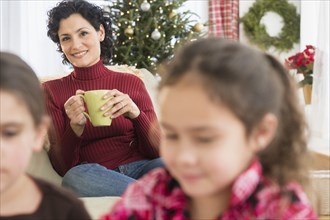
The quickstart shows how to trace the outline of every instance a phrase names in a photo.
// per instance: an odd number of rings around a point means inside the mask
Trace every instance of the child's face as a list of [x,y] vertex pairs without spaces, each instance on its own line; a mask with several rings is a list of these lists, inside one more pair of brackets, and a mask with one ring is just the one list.
[[19,99],[11,93],[4,90],[0,90],[0,98],[1,102],[0,109],[0,153],[1,157],[0,170],[0,193],[4,192],[15,184],[26,170],[32,151],[36,151],[42,149],[43,136],[44,132],[40,128],[36,128],[31,115],[24,102]]
[[254,142],[246,137],[246,130],[242,123],[230,110],[218,103],[213,103],[205,92],[205,89],[197,85],[180,82],[173,86],[163,88],[160,93],[159,99],[160,109],[160,120],[162,128],[161,154],[167,167],[172,175],[179,181],[185,193],[192,198],[198,198],[223,195],[223,193],[229,193],[231,184],[250,163],[255,154],[253,149]]

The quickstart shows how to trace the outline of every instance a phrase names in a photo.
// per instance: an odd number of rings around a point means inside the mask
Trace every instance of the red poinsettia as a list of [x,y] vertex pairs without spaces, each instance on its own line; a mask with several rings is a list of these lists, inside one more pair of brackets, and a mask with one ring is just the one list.
[[314,61],[315,51],[315,47],[311,45],[306,45],[306,48],[301,52],[299,52],[294,55],[289,57],[290,58],[285,59],[285,65],[290,69],[296,69],[298,74],[303,74],[304,78],[304,79],[299,82],[300,87],[305,85],[306,84],[310,84],[310,86],[313,82],[313,71]]

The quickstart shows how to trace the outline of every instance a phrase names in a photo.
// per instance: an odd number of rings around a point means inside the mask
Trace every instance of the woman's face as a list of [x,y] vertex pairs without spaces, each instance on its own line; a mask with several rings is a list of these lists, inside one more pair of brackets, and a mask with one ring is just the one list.
[[70,15],[68,18],[60,20],[60,24],[58,34],[62,50],[69,61],[73,65],[77,67],[88,67],[93,65],[99,61],[101,52],[100,42],[104,40],[105,35],[103,26],[100,24],[100,30],[96,31],[92,25],[78,13]]
[[220,103],[214,103],[202,87],[194,83],[185,82],[184,78],[178,83],[172,86],[164,87],[160,92],[159,98],[160,112],[160,121],[162,129],[162,135],[160,151],[163,159],[170,172],[179,182],[185,193],[193,199],[204,198],[210,198],[214,196],[228,195],[231,185],[234,181],[249,165],[254,157],[253,143],[246,135],[246,130],[242,122],[225,106]]
[[11,93],[4,90],[0,90],[0,97],[1,103],[6,103],[0,105],[0,155],[1,159],[0,168],[0,193],[2,193],[14,186],[23,175],[28,165],[32,152],[41,150],[43,142],[47,129],[46,127],[36,127],[30,112],[24,102]]

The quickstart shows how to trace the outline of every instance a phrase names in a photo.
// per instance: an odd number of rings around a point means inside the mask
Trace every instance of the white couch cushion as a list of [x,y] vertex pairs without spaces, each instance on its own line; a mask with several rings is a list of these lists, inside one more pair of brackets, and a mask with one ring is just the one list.
[[98,219],[103,215],[108,212],[114,204],[120,197],[82,197],[84,198],[79,198],[83,201],[86,208],[89,214],[91,215],[92,219]]

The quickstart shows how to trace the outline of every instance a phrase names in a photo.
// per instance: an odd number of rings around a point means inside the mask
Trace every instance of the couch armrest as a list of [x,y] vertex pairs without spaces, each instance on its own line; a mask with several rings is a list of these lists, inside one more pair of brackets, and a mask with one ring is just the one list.
[[50,160],[46,151],[46,149],[43,149],[39,152],[37,152],[33,153],[32,157],[31,157],[29,165],[26,171],[26,172],[32,176],[48,181],[56,185],[61,185],[62,177],[56,173],[51,164]]

